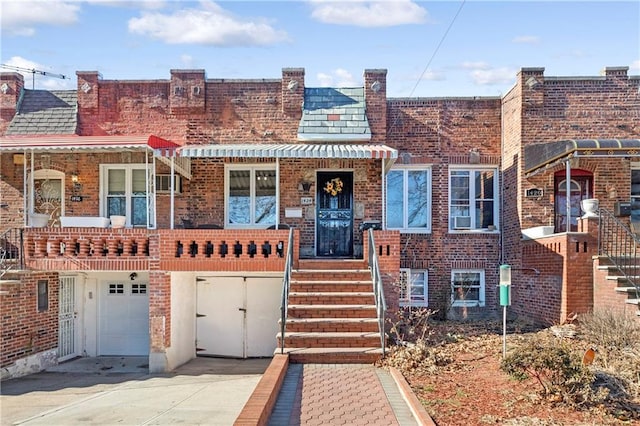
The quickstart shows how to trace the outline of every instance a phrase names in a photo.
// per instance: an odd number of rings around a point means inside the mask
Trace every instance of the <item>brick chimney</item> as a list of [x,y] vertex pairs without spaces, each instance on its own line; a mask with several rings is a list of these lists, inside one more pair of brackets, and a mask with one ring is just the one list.
[[386,143],[387,111],[386,82],[387,69],[365,69],[364,74],[364,83],[366,107],[366,112],[372,135],[371,143]]
[[15,115],[17,106],[24,87],[24,78],[21,73],[13,72],[7,72],[5,73],[0,73],[0,119],[3,123],[11,121]]
[[300,119],[302,116],[302,109],[304,100],[305,78],[305,68],[282,68],[282,108],[283,112],[295,119]]
[[205,70],[201,69],[191,70],[182,70],[174,69],[170,71],[171,73],[169,100],[170,108],[172,113],[182,113],[184,114],[193,113],[197,114],[205,112]]

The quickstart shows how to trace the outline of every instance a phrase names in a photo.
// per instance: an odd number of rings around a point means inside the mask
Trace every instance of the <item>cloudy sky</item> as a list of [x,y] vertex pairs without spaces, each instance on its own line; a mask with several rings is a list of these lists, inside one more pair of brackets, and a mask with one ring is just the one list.
[[[204,69],[209,79],[280,78],[283,67],[303,67],[307,87],[330,86],[361,86],[364,69],[387,69],[388,97],[498,96],[507,92],[514,84],[516,72],[523,67],[544,67],[546,76],[597,76],[605,66],[629,66],[631,75],[640,75],[640,1],[500,1],[457,0],[428,2],[404,0],[372,1],[212,1],[38,0],[0,0],[1,31],[0,57],[1,71],[12,71],[11,67],[45,71],[53,76],[26,73],[28,89],[35,75],[35,88],[76,88],[75,71],[99,71],[105,79],[169,79],[171,69]],[[56,74],[65,75],[67,79],[55,78]]]

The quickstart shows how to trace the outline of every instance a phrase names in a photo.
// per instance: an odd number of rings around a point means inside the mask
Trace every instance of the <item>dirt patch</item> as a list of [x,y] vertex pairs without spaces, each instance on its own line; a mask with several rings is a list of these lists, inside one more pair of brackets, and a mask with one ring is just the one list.
[[[573,406],[553,397],[543,396],[539,383],[532,379],[517,381],[501,370],[503,343],[501,324],[488,322],[472,323],[433,322],[425,336],[428,346],[420,350],[410,345],[397,352],[391,351],[385,363],[393,365],[402,372],[414,391],[437,425],[531,425],[539,426],[562,425],[619,425],[640,424],[640,400],[633,398],[622,408],[610,402],[587,406]],[[507,334],[507,351],[537,333],[550,331],[512,329]],[[571,345],[578,354],[590,348],[589,343],[571,335]]]

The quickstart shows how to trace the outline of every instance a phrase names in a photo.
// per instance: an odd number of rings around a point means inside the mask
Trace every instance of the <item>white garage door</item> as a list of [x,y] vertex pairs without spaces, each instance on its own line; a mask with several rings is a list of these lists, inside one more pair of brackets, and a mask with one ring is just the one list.
[[147,283],[132,283],[124,281],[122,282],[104,282],[101,286],[99,318],[99,355],[149,355],[149,318],[148,287]]
[[281,278],[208,277],[197,279],[197,355],[223,356],[243,358],[272,356],[276,346],[276,335],[278,328],[282,280]]

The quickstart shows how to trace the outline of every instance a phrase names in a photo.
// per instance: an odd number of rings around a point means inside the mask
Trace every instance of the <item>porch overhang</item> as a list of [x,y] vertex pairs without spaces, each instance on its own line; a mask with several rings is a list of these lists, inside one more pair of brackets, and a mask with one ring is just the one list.
[[152,150],[156,156],[172,156],[179,144],[154,135],[136,136],[89,136],[67,135],[39,135],[37,136],[5,136],[0,138],[0,152],[33,152],[40,153],[52,151],[61,152],[96,151]]
[[178,156],[196,158],[240,157],[259,158],[314,158],[355,159],[382,159],[395,160],[398,156],[398,151],[385,145],[375,144],[212,144],[210,145],[184,146],[178,149]]
[[571,139],[524,146],[524,171],[527,177],[529,177],[562,163],[571,158],[583,157],[586,158],[626,158],[636,156],[640,156],[640,139]]
[[[181,145],[175,142],[153,135],[134,136],[130,135],[126,136],[89,136],[67,135],[34,135],[32,136],[5,136],[0,138],[0,153],[43,153],[90,152],[152,151],[154,155],[164,163],[171,166],[170,158],[175,157],[176,151]],[[187,178],[191,178],[190,159],[183,159],[172,165],[178,173]]]

